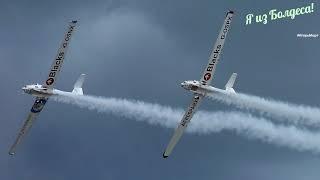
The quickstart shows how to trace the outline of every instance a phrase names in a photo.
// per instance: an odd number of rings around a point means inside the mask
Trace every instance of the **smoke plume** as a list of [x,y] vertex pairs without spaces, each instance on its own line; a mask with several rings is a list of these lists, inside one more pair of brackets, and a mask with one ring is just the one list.
[[258,97],[256,96],[238,93],[236,94],[208,94],[209,98],[229,105],[233,105],[240,109],[259,112],[261,115],[270,117],[276,120],[286,121],[292,123],[296,125],[320,126],[320,108],[312,107],[304,105],[298,105],[280,101]]
[[[301,151],[309,151],[317,153],[320,153],[320,134],[306,130],[301,130],[294,126],[276,125],[266,119],[253,117],[249,114],[238,112],[216,112],[198,111],[195,115],[186,131],[188,132],[202,134],[217,133],[226,130],[232,131],[240,135],[253,139],[257,139],[277,145],[289,147]],[[109,114],[147,123],[151,125],[158,125],[167,128],[176,128],[183,115],[184,111],[183,109],[149,103],[141,101],[123,99],[98,97],[92,96],[80,96],[64,93],[58,93],[61,95],[56,95],[51,98],[55,101],[74,105],[101,113],[105,113]]]

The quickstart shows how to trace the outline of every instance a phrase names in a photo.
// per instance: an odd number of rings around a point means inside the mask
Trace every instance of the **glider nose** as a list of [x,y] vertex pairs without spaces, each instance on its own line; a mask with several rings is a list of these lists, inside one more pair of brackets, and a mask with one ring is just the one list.
[[27,92],[28,94],[29,90],[27,87],[28,86],[23,86],[22,89],[26,94]]
[[190,90],[190,84],[186,81],[185,81],[181,83],[181,87],[187,90]]

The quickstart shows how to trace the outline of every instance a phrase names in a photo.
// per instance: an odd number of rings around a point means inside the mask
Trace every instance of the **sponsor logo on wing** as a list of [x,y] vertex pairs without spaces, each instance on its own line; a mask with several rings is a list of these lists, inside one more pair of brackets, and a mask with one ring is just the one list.
[[192,103],[184,117],[181,123],[182,126],[187,126],[191,119],[194,111],[196,107],[196,106],[198,103],[200,98],[199,96],[195,96]]
[[[54,78],[56,75],[56,74],[60,69],[62,63],[65,56],[65,50],[67,47],[71,37],[72,33],[74,30],[75,25],[71,25],[70,27],[69,25],[69,29],[64,39],[62,46],[59,50],[58,56],[57,56],[55,60],[52,68],[49,73],[49,77],[47,81],[46,82],[47,85],[49,85],[53,84],[54,80]],[[50,83],[51,82],[53,83]]]
[[222,48],[222,45],[220,44],[216,46],[210,57],[210,60],[208,66],[206,68],[206,72],[203,77],[204,81],[202,81],[202,84],[206,84],[208,80],[209,81],[211,79],[211,75],[215,65],[217,63],[219,56],[219,54]]
[[232,19],[232,16],[230,15],[227,20],[224,26],[224,28],[222,32],[222,36],[221,34],[220,39],[225,39],[226,35],[230,28],[230,24]]
[[46,80],[46,84],[49,86],[53,84],[54,80],[53,78],[49,78]]
[[208,81],[211,77],[211,73],[206,73],[204,76],[204,80]]
[[[220,54],[222,48],[222,44],[220,41],[220,44],[216,45],[216,46],[210,57],[210,60],[208,66],[206,68],[206,72],[205,72],[203,77],[202,84],[207,84],[207,80],[208,82],[211,78],[211,73],[214,69],[216,63],[218,62]],[[232,15],[230,15],[226,21],[224,25],[224,27],[220,36],[220,39],[223,40],[224,40],[230,28],[230,24],[232,19]],[[208,75],[209,73],[210,75],[210,76]]]
[[40,112],[43,108],[46,102],[46,100],[44,99],[37,99],[31,109],[31,112],[36,113]]

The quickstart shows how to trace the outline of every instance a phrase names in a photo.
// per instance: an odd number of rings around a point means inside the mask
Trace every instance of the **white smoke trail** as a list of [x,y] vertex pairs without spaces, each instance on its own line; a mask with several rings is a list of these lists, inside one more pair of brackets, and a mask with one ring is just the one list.
[[[238,134],[243,135],[249,138],[259,139],[266,142],[282,146],[285,146],[296,149],[300,151],[311,151],[316,153],[320,153],[320,134],[307,131],[304,131],[292,126],[287,127],[287,126],[276,125],[262,118],[257,118],[238,112],[211,112],[199,111],[194,117],[187,130],[189,132],[198,133],[202,134],[219,132],[225,130],[232,130]],[[52,99],[56,101],[76,105],[82,108],[86,108],[90,110],[95,110],[99,112],[108,113],[119,116],[140,121],[146,122],[152,125],[158,125],[169,128],[175,128],[180,120],[184,112],[182,109],[174,109],[170,107],[153,104],[140,101],[122,99],[87,96],[79,96],[67,94],[63,94],[61,95],[53,96]]]
[[226,95],[220,94],[208,94],[208,98],[224,103],[228,105],[233,105],[240,109],[249,110],[255,110],[259,112],[263,115],[273,118],[277,120],[284,120],[293,123],[297,125],[301,125],[320,126],[320,108],[312,107],[304,105],[297,105],[285,102],[278,101],[245,94],[238,93],[236,94],[230,94]]

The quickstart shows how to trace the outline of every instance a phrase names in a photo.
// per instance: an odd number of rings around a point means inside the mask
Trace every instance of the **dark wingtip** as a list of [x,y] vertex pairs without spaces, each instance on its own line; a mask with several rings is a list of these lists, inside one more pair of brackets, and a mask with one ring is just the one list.
[[230,10],[229,11],[228,13],[233,14],[234,14],[234,11]]
[[77,23],[77,20],[73,20],[72,23]]
[[165,155],[165,151],[163,154],[163,158],[167,158],[168,156]]

